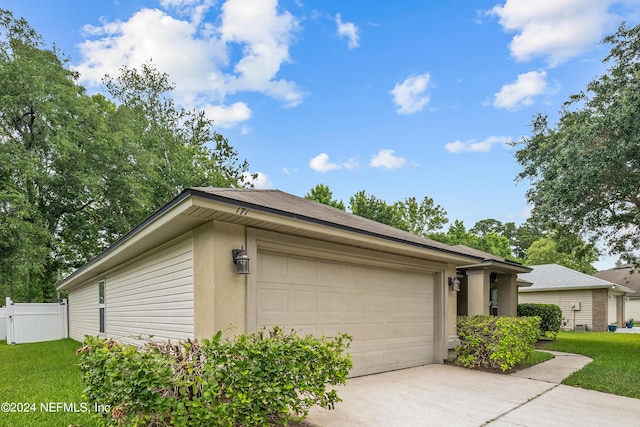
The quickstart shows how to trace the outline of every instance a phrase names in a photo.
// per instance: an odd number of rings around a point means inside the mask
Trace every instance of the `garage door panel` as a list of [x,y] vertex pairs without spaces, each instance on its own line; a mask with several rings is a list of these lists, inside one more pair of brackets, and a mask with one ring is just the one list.
[[[355,376],[420,365],[433,362],[433,275],[349,264],[291,255],[266,253],[258,251],[258,264],[256,316],[258,327],[278,325],[287,331],[292,329],[301,334],[333,336],[342,331],[354,337],[349,352],[352,356],[355,365],[350,375]],[[275,270],[286,266],[285,272]]]

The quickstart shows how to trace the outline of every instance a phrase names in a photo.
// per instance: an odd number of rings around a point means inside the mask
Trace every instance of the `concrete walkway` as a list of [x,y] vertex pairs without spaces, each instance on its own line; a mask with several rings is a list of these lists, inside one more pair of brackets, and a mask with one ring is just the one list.
[[297,425],[306,427],[359,426],[499,426],[587,426],[638,425],[640,421],[640,400],[561,385],[562,379],[589,363],[590,359],[584,356],[553,352],[556,357],[542,364],[508,375],[485,372],[445,365],[430,365],[350,379],[347,385],[339,388],[338,395],[344,400],[331,411],[312,407],[308,420]]

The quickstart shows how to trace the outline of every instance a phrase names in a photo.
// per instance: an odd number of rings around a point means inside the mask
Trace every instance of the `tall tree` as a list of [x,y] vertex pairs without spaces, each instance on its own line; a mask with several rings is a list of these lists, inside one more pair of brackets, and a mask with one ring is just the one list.
[[434,200],[425,196],[419,204],[415,197],[410,197],[395,203],[395,212],[397,219],[395,222],[397,227],[405,230],[417,235],[426,236],[441,229],[448,221],[446,211],[439,205],[435,205]]
[[343,202],[339,200],[333,199],[333,194],[328,185],[318,184],[313,188],[304,196],[306,199],[313,200],[320,203],[331,206],[344,211],[345,207]]
[[585,91],[573,96],[563,106],[558,124],[550,128],[546,116],[540,115],[534,120],[532,136],[523,139],[515,155],[523,170],[519,175],[519,179],[530,179],[532,186],[527,195],[529,200],[534,206],[533,215],[548,224],[550,229],[565,228],[576,233],[593,236],[607,242],[609,251],[633,257],[633,252],[640,247],[640,26],[630,28],[624,22],[615,34],[605,38],[603,42],[613,46],[604,60],[610,67],[606,74],[589,83]]
[[425,196],[419,204],[415,197],[409,197],[404,200],[389,204],[385,201],[373,195],[367,195],[364,190],[353,195],[350,199],[350,203],[349,207],[352,213],[357,215],[383,223],[421,236],[425,236],[442,228],[448,221],[445,210],[439,205],[435,205],[433,199]]
[[67,67],[68,61],[54,49],[47,48],[39,35],[22,19],[16,19],[10,12],[0,9],[0,297],[10,296],[17,301],[43,301],[52,297],[56,279],[99,253],[186,186],[240,186],[249,166],[240,160],[226,139],[212,130],[212,123],[200,112],[177,109],[171,99],[167,76],[146,65],[141,71],[125,69],[120,77],[107,79],[107,86],[115,103],[101,95],[87,96],[84,88],[77,84],[78,74]]
[[598,258],[598,253],[593,245],[583,242],[576,236],[572,239],[564,237],[559,241],[554,238],[555,232],[550,235],[539,239],[531,244],[531,246],[526,250],[525,265],[558,264],[588,274],[593,274],[598,271],[592,265]]

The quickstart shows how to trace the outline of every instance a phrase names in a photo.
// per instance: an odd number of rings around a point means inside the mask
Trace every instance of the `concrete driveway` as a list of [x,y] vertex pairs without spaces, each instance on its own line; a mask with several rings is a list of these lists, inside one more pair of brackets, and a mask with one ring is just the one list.
[[346,387],[341,387],[337,393],[344,400],[331,411],[313,407],[307,422],[300,424],[307,427],[324,426],[505,426],[616,426],[640,425],[640,400],[612,395],[558,384],[563,378],[590,361],[587,357],[556,353],[556,359],[510,375],[491,373],[444,365],[431,365],[350,379]]

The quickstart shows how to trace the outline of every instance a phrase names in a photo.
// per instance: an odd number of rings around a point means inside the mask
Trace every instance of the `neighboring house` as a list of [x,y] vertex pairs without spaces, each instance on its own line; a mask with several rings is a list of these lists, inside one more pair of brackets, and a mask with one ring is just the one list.
[[634,291],[627,287],[605,280],[588,275],[557,264],[534,265],[531,272],[518,275],[518,278],[534,283],[531,287],[519,287],[519,303],[546,303],[558,305],[562,309],[563,321],[563,329],[573,330],[582,325],[588,330],[597,331],[606,331],[609,323],[617,322],[620,326],[625,319],[624,308],[625,296]]
[[[497,314],[515,316],[517,303],[517,274],[531,271],[528,267],[464,247],[453,247],[427,239],[312,201],[275,190],[200,188],[188,188],[101,254],[60,282],[57,289],[69,291],[69,336],[80,341],[86,335],[100,335],[131,342],[140,336],[153,336],[156,340],[212,337],[220,329],[230,336],[276,325],[304,334],[329,335],[344,331],[354,336],[350,351],[354,361],[353,376],[433,363],[442,363],[449,350],[457,344],[456,321],[459,294],[464,295],[464,314],[488,314],[492,288],[500,297]],[[249,259],[250,274],[238,274],[231,251],[244,248]],[[460,293],[454,290],[458,278],[461,285]]]
[[631,264],[626,264],[610,269],[601,271],[595,274],[596,277],[621,285],[625,286],[635,291],[636,293],[628,294],[625,299],[625,315],[626,319],[633,318],[636,322],[640,321],[640,274],[637,267],[634,268]]

